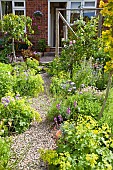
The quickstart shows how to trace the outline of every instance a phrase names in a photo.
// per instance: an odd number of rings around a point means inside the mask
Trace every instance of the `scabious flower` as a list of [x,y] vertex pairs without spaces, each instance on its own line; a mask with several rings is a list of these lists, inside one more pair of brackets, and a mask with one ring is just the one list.
[[54,119],[55,123],[57,123],[57,118],[55,116]]
[[56,106],[59,111],[60,109],[60,104],[56,104],[58,105]]
[[70,114],[71,112],[70,106],[68,109],[67,107],[67,114]]
[[9,104],[11,100],[14,100],[10,98],[10,96],[7,97],[2,97],[1,101],[2,103],[5,107],[9,105],[7,104]]
[[58,118],[59,122],[62,122],[63,120],[62,116],[60,115],[58,115]]
[[77,102],[75,100],[74,105],[75,108],[77,106]]

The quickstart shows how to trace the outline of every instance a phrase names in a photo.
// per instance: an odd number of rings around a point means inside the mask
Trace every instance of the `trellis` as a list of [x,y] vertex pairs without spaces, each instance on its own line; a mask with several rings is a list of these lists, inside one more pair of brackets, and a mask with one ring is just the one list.
[[61,14],[61,11],[70,11],[77,12],[81,14],[83,14],[85,10],[86,11],[92,11],[92,10],[96,12],[96,16],[99,16],[98,32],[98,37],[100,37],[102,28],[102,16],[100,12],[100,10],[103,8],[89,8],[91,9],[87,8],[83,8],[77,9],[79,8],[73,9],[57,8],[56,11],[56,47],[55,56],[59,56],[59,19],[61,18],[65,26],[65,38],[64,36],[65,40],[69,37],[67,37],[67,32],[66,34],[67,30],[67,27],[72,31],[75,36],[76,36],[76,33],[71,26],[73,25],[67,21],[65,17]]

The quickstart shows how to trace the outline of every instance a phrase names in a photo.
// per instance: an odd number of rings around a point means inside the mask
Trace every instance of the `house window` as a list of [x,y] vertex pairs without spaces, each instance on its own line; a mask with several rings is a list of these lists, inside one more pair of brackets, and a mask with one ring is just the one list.
[[15,10],[15,15],[24,15],[24,10]]
[[71,9],[74,9],[82,7],[81,6],[81,2],[72,2],[71,5]]
[[2,15],[3,15],[7,14],[12,13],[12,1],[1,1],[1,7]]
[[[76,9],[78,8],[78,10],[75,11],[74,10],[71,12],[71,16],[74,16],[74,20],[78,19],[80,16],[81,15],[85,17],[92,18],[90,17],[95,16],[96,12],[95,10],[90,10],[90,8],[96,8],[96,0],[90,1],[92,0],[79,0],[75,2],[74,0],[71,2],[71,9]],[[81,8],[87,8],[87,10],[83,10],[85,11],[79,10],[79,9],[83,9]]]
[[84,7],[95,7],[95,1],[90,1],[92,2],[84,2]]
[[24,7],[24,2],[14,2],[14,6],[17,7]]
[[1,8],[0,14],[0,18],[1,20],[3,16],[7,14],[12,13],[18,15],[25,15],[25,0],[0,0],[0,10]]

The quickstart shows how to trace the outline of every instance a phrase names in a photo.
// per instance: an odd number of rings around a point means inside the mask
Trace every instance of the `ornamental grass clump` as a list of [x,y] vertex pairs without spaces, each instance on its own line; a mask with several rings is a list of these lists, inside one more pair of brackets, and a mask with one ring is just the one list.
[[55,168],[53,169],[62,170],[91,170],[112,170],[113,164],[113,138],[111,135],[111,131],[106,123],[101,126],[99,126],[97,121],[92,118],[93,117],[87,116],[83,116],[79,115],[77,121],[78,122],[72,121],[65,121],[61,128],[62,132],[62,134],[57,143],[57,147],[56,150],[40,150],[41,156],[44,162],[48,162],[50,169]]
[[16,96],[11,94],[12,93],[8,93],[6,96],[2,97],[0,104],[0,136],[13,135],[11,134],[17,133],[21,133],[29,128],[29,126],[32,121],[32,120],[36,119],[37,121],[41,121],[40,114],[31,107],[28,103],[25,98],[20,97],[20,96],[18,93]]

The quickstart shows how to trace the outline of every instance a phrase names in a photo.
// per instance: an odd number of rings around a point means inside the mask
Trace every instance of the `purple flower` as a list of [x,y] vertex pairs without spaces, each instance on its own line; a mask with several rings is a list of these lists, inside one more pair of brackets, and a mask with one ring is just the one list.
[[54,120],[57,124],[57,119],[58,118],[54,117]]
[[58,105],[56,106],[59,111],[60,109],[60,104],[56,104]]
[[70,108],[67,108],[67,114],[70,114],[71,112]]
[[74,105],[75,108],[77,106],[77,102],[75,100]]
[[58,115],[58,118],[61,123],[63,120],[62,116],[60,115]]
[[1,100],[2,104],[6,107],[10,102],[10,98],[9,95],[6,99],[4,96]]
[[39,25],[38,27],[39,31],[41,27]]

